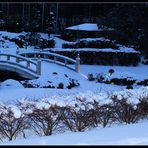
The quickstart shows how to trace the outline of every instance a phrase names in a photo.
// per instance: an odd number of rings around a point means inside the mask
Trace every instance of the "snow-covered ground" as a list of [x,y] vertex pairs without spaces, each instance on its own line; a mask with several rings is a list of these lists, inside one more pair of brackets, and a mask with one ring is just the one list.
[[139,64],[139,65],[135,67],[133,66],[109,66],[93,65],[81,65],[81,73],[88,75],[86,74],[90,73],[94,73],[92,74],[99,73],[108,73],[109,68],[110,69],[113,69],[114,71],[113,75],[114,77],[118,77],[122,75],[122,76],[129,77],[133,77],[134,79],[141,80],[145,78],[148,78],[148,67],[147,65]]
[[80,132],[74,133],[68,132],[63,134],[59,134],[46,137],[33,138],[29,139],[30,138],[23,140],[15,140],[11,142],[7,142],[2,144],[5,145],[50,145],[148,145],[148,137],[147,132],[148,134],[148,127],[147,129],[148,123],[147,121],[141,123],[126,125],[109,127],[107,128],[96,128],[89,131],[84,132]]
[[[31,99],[47,99],[53,103],[61,104],[65,103],[70,104],[78,96],[84,98],[93,100],[94,99],[101,100],[103,104],[104,102],[109,101],[107,97],[111,93],[118,94],[119,99],[121,94],[128,95],[130,101],[137,103],[138,101],[138,97],[142,95],[147,97],[148,87],[141,87],[136,85],[133,90],[127,90],[125,86],[119,86],[110,84],[98,83],[94,81],[88,81],[86,76],[90,73],[96,74],[97,73],[106,73],[107,75],[109,69],[114,69],[115,72],[113,73],[112,77],[131,77],[139,81],[148,78],[148,66],[140,64],[136,67],[128,66],[112,66],[90,65],[80,65],[80,73],[77,73],[65,67],[52,63],[42,61],[41,77],[37,80],[31,80],[43,85],[47,81],[52,81],[54,85],[56,85],[61,82],[66,85],[68,83],[67,78],[64,77],[65,73],[69,77],[79,81],[80,85],[71,89],[66,88],[62,89],[44,88],[24,88],[18,81],[12,80],[8,80],[2,83],[0,87],[0,102],[7,102],[12,103],[16,100]],[[147,131],[148,122],[146,121],[136,124],[127,125],[119,126],[117,125],[112,127],[104,128],[98,128],[82,133],[74,133],[68,132],[61,134],[53,135],[49,137],[42,137],[32,138],[24,140],[16,140],[16,141],[0,143],[1,144],[44,144],[42,145],[51,144],[55,145],[57,144],[61,145],[62,144],[86,145],[111,144],[125,144],[123,145],[132,144],[148,144],[148,140]],[[17,49],[17,45],[13,42],[6,41],[4,44],[5,48],[1,48],[0,51],[2,52],[15,54]],[[55,50],[60,49],[61,51],[62,44],[68,42],[56,37],[52,36],[56,42]],[[25,32],[16,34],[14,33],[2,32],[1,30],[0,34],[4,36],[8,36],[10,38],[18,37],[20,35],[25,34]],[[27,47],[27,49],[19,49],[19,51],[29,51],[34,50],[34,47]],[[42,34],[40,35],[46,39],[48,38],[47,34]],[[123,51],[128,48],[120,47]],[[57,75],[53,77],[53,73],[57,73]],[[89,38],[85,40],[90,40]],[[133,49],[129,49],[129,51]]]
[[[81,73],[77,73],[65,67],[51,63],[46,62],[42,62],[42,74],[38,81],[39,84],[44,84],[46,81],[46,79],[53,82],[55,85],[61,82],[65,84],[67,83],[67,79],[63,77],[66,73],[71,78],[77,79],[80,84],[80,86],[75,87],[71,89],[66,89],[68,88],[63,89],[43,88],[23,88],[23,87],[20,83],[16,82],[13,80],[6,81],[1,84],[0,99],[0,101],[4,101],[4,102],[23,99],[25,98],[34,99],[44,98],[48,98],[48,100],[53,100],[58,103],[58,99],[60,103],[62,101],[65,100],[69,100],[69,98],[73,99],[77,96],[83,97],[88,99],[92,98],[93,99],[102,100],[104,103],[107,96],[107,94],[111,94],[115,92],[117,94],[125,94],[125,96],[130,94],[131,97],[128,99],[137,102],[139,96],[142,95],[148,96],[147,92],[148,88],[146,87],[135,86],[135,89],[131,90],[127,90],[125,86],[119,86],[110,84],[98,83],[94,82],[96,81],[88,81],[86,78],[87,74],[92,72],[93,73],[102,72],[107,73],[110,68],[114,68],[111,66],[107,66],[85,65],[81,65]],[[139,75],[139,79],[146,78],[148,70],[146,66],[139,65],[139,69],[138,67],[126,67],[114,66],[115,74],[115,75],[120,73],[124,75],[127,71],[129,75],[134,77],[138,79],[138,75]],[[55,76],[57,77],[52,77],[52,75],[53,71],[59,74]],[[31,81],[35,81],[37,80],[33,80]]]
[[[76,79],[80,84],[81,85],[71,89],[72,90],[66,89],[56,89],[48,88],[50,89],[38,88],[26,88],[18,87],[18,85],[14,84],[14,81],[10,82],[12,81],[7,81],[7,86],[5,81],[1,85],[0,97],[0,101],[7,101],[16,99],[27,98],[25,97],[32,98],[50,97],[54,95],[58,96],[56,97],[60,96],[64,97],[81,93],[86,93],[87,95],[87,92],[92,93],[108,92],[117,90],[121,90],[125,88],[124,86],[118,86],[105,84],[88,81],[86,77],[88,72],[93,68],[90,65],[90,69],[86,65],[81,69],[82,73],[77,73],[67,68],[56,64],[44,62],[42,62],[42,72],[41,76],[38,81],[40,83],[45,83],[43,82],[47,79],[50,81],[54,81],[54,83],[61,82],[66,83],[65,79],[63,79],[64,74],[66,74],[70,77]],[[60,74],[58,78],[57,76],[57,79],[53,77],[48,77],[54,72]]]

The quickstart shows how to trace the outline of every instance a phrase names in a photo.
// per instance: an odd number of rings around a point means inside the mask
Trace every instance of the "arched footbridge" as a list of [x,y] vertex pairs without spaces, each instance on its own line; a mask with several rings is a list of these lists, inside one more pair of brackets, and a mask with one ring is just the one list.
[[[80,59],[78,56],[75,60],[68,57],[53,53],[45,52],[23,52],[25,53],[20,53],[16,55],[14,54],[0,53],[0,71],[8,71],[17,73],[17,74],[26,79],[34,79],[38,78],[41,74],[41,61],[43,60],[54,63],[59,64],[77,72],[79,72],[80,68]],[[37,60],[32,60],[35,59]],[[75,67],[72,67],[73,66]]]
[[41,63],[37,61],[37,62],[34,61],[19,55],[8,54],[4,53],[0,53],[0,71],[7,71],[16,73],[22,77],[28,79],[34,79],[39,77],[40,75],[40,67]]
[[78,54],[75,61],[74,59],[58,54],[49,52],[23,52],[25,53],[20,53],[20,55],[25,57],[28,58],[42,60],[49,62],[55,63],[66,67],[77,72],[81,71],[80,70],[80,58]]

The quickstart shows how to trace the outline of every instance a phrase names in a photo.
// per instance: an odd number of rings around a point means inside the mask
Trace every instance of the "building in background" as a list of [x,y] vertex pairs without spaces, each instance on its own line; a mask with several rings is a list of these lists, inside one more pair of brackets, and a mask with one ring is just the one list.
[[65,28],[65,29],[62,34],[62,38],[68,39],[72,41],[75,40],[79,40],[81,38],[95,38],[102,37],[102,36],[107,38],[115,33],[115,30],[112,28],[106,26],[100,25],[99,25],[96,23],[84,23],[82,24],[77,25],[73,26],[72,26]]

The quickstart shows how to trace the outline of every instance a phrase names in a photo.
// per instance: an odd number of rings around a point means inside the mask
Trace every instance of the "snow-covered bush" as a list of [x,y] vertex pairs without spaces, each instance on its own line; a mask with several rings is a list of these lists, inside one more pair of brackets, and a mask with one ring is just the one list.
[[100,73],[94,74],[92,73],[87,75],[87,79],[90,81],[94,81],[95,80],[97,82],[103,82],[105,78],[105,74],[104,73]]
[[1,37],[5,40],[8,40],[10,38],[7,36],[3,36]]
[[69,78],[69,85],[67,87],[68,89],[72,89],[71,88],[79,86],[81,84],[78,82],[79,81],[71,78]]
[[140,101],[137,106],[137,108],[138,112],[142,119],[143,118],[144,118],[148,116],[148,97],[142,97],[138,100]]
[[114,112],[113,110],[114,116],[114,117],[118,122],[122,123],[126,123],[128,124],[137,122],[139,119],[140,118],[139,115],[137,108],[137,105],[134,104],[128,101],[128,98],[124,98],[124,95],[121,100],[117,99],[117,96],[113,95],[114,96],[111,96],[112,101],[113,99],[113,104]]
[[[72,97],[72,100],[69,101],[64,98],[64,100],[59,99],[54,96],[54,99],[50,98],[44,99],[46,98],[38,98],[38,100],[31,100],[27,98],[20,100],[12,104],[0,104],[0,136],[1,140],[7,139],[12,140],[23,135],[24,139],[27,134],[28,130],[40,136],[46,136],[57,133],[61,133],[69,130],[75,132],[79,131],[82,132],[94,127],[107,127],[113,124],[131,124],[137,122],[142,119],[147,119],[148,115],[148,94],[141,92],[148,90],[145,88],[139,90],[140,94],[139,93],[135,94],[134,90],[126,90],[118,92],[111,94],[107,94],[103,100],[99,98],[99,95],[96,97],[86,95],[80,96],[80,95]],[[136,98],[133,97],[136,96]]]
[[45,79],[45,77],[41,77],[38,79],[33,80],[29,80],[21,81],[21,84],[26,88],[53,88],[66,89],[66,88],[70,89],[74,87],[76,87],[80,85],[78,81],[69,77],[66,75],[55,73],[51,73],[53,74],[49,74],[48,77],[47,75]]
[[29,120],[30,127],[37,135],[42,136],[48,136],[50,135],[57,130],[58,130],[59,126],[59,123],[60,119],[58,113],[57,115],[56,107],[54,106],[50,106],[50,103],[49,106],[45,108],[39,108],[37,107],[33,108],[32,114],[31,112],[28,116],[29,118],[28,122]]
[[90,81],[94,81],[95,79],[92,73],[91,73],[87,75],[87,79]]
[[128,89],[133,89],[133,86],[131,85],[129,85],[125,88]]
[[2,38],[0,41],[0,48],[4,48],[5,47],[4,44],[5,42]]
[[35,32],[31,33],[27,33],[25,36],[21,35],[20,35],[18,40],[23,42],[22,44],[25,46],[36,46],[34,47],[42,49],[46,48],[50,48],[48,47],[53,48],[55,45],[55,41],[52,39],[48,40],[41,37],[41,35]]
[[115,123],[114,119],[115,120],[114,118],[113,109],[114,106],[111,104],[104,104],[103,106],[102,104],[98,110],[98,118],[100,122],[100,124],[104,127],[111,125],[114,121]]
[[148,86],[148,79],[143,80],[136,83],[139,85]]
[[135,84],[139,85],[148,86],[148,79],[141,80],[137,80],[132,77],[128,76],[124,76],[121,72],[121,74],[116,76],[116,74],[114,77],[113,73],[115,72],[110,72],[108,73],[98,73],[94,74],[92,73],[87,75],[87,79],[90,81],[95,81],[100,83],[111,84],[115,85],[126,86],[127,89],[133,89],[133,85]]
[[94,100],[95,101],[91,103],[92,105],[92,107],[89,112],[90,114],[91,119],[91,123],[92,127],[96,127],[100,126],[105,127],[110,125],[114,122],[113,113],[113,108],[112,104],[105,104],[101,105],[98,101]]
[[23,136],[25,136],[24,131],[26,128],[27,127],[24,120],[24,116],[21,112],[19,108],[17,106],[9,105],[6,106],[1,104],[0,107],[0,134],[2,138],[10,140],[10,141],[16,139],[17,136],[21,134],[23,134]]
[[79,104],[75,104],[75,107],[66,105],[65,107],[61,107],[59,111],[60,117],[62,122],[66,127],[69,130],[75,132],[77,131],[82,132],[91,127],[92,121],[91,122],[91,117],[89,113],[88,103],[87,101]]
[[100,73],[96,74],[95,78],[96,82],[106,82],[107,84],[107,79],[105,79],[106,75],[103,73]]
[[129,86],[130,84],[130,86],[134,84],[136,81],[137,80],[131,80],[127,78],[114,78],[110,80],[110,83],[113,83],[117,85],[125,85]]
[[8,40],[11,42],[15,42],[15,43],[19,48],[23,48],[25,43],[24,42],[23,40],[17,38],[13,38]]
[[63,89],[64,84],[63,83],[59,83],[57,88],[62,89]]

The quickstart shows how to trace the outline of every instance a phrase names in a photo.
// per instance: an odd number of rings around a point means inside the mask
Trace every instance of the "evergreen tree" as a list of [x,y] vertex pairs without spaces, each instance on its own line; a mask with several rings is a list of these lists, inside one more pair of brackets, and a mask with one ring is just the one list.
[[4,30],[5,28],[6,23],[3,18],[3,11],[0,11],[0,30]]
[[46,21],[46,30],[48,34],[49,38],[50,36],[50,34],[54,32],[53,31],[55,23],[55,17],[53,12],[51,11],[50,10],[48,17]]
[[38,5],[34,5],[33,7],[32,14],[32,19],[30,21],[30,31],[33,32],[39,32],[41,27],[41,11]]

